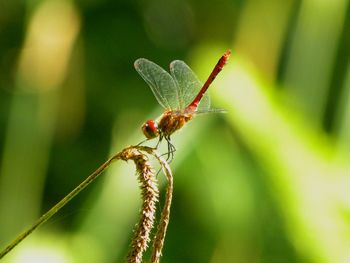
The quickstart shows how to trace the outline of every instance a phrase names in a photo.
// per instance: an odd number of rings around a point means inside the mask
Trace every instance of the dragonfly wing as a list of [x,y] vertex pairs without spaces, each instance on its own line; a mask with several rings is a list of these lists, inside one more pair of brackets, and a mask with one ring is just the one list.
[[210,113],[227,113],[227,111],[225,109],[211,108],[210,109],[202,110],[199,109],[195,111],[195,114],[198,115]]
[[203,96],[201,100],[198,105],[197,111],[210,111],[210,109],[211,103],[210,98],[208,90]]
[[[170,63],[170,71],[175,81],[179,91],[179,100],[180,108],[178,109],[183,109],[187,107],[194,99],[202,87],[202,83],[200,82],[195,74],[185,62],[178,60],[176,60]],[[208,93],[205,93],[200,102],[198,106],[198,110],[204,111],[210,108],[210,98]]]
[[179,109],[179,103],[177,99],[179,96],[179,91],[176,84],[174,79],[169,73],[159,66],[153,62],[143,58],[135,60],[134,66],[137,71],[143,79],[147,82],[160,105],[167,109]]

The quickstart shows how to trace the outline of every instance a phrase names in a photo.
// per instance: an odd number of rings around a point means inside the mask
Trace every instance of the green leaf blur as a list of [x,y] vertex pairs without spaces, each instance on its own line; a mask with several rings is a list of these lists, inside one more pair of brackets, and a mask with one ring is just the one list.
[[[4,247],[84,179],[112,154],[131,144],[136,144],[144,139],[140,128],[145,120],[158,117],[162,111],[150,89],[133,68],[133,62],[140,57],[148,58],[166,69],[173,59],[185,60],[203,83],[222,54],[229,48],[233,53],[228,63],[209,89],[214,107],[227,109],[227,113],[198,116],[171,137],[177,150],[171,166],[174,173],[174,197],[170,222],[161,263],[194,262],[338,263],[350,262],[350,39],[350,0],[329,1],[316,0],[292,1],[225,0],[217,1],[173,0],[105,1],[87,0],[34,0],[28,1],[1,1],[0,11],[0,248]],[[15,263],[44,262],[84,262],[99,263],[122,262],[126,256],[134,225],[137,221],[141,201],[133,163],[117,163],[112,165],[105,174],[42,227],[33,233],[5,257],[3,262]],[[165,181],[162,175],[157,175],[164,187]],[[163,190],[159,210],[163,203]],[[156,139],[148,144],[156,145]]]

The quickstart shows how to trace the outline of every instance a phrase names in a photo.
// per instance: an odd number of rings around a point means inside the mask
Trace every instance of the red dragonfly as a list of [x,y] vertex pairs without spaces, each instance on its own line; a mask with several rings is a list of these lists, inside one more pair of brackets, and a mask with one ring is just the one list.
[[158,145],[163,138],[168,142],[168,151],[172,153],[175,149],[170,141],[170,137],[174,132],[183,127],[185,123],[192,119],[195,115],[210,112],[222,112],[223,110],[211,108],[209,94],[205,92],[226,63],[232,51],[228,50],[219,60],[203,86],[196,76],[190,68],[185,62],[178,60],[171,62],[170,67],[170,74],[155,63],[144,58],[137,59],[133,65],[137,71],[150,87],[154,95],[159,103],[165,110],[158,120],[148,120],[142,125],[142,130],[147,140],[159,137]]

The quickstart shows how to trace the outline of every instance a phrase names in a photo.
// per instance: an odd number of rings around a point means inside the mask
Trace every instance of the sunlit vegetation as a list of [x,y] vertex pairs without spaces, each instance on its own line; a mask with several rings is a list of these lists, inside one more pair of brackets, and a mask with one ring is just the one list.
[[[259,1],[255,0],[215,1],[96,1],[40,0],[34,1],[2,1],[0,14],[0,247],[4,247],[112,155],[131,144],[136,144],[144,139],[140,127],[145,120],[161,115],[162,111],[150,89],[133,68],[134,59],[145,57],[166,68],[173,59],[185,60],[203,82],[223,52],[232,49],[230,61],[217,78],[210,91],[214,107],[227,109],[226,114],[209,114],[197,117],[172,136],[177,150],[171,166],[174,176],[174,189],[171,216],[161,262],[241,262],[287,262],[340,263],[350,262],[350,92],[350,2],[345,0],[331,1]],[[98,263],[121,262],[125,259],[133,235],[132,230],[138,218],[141,201],[134,166],[125,162],[111,165],[106,173],[55,216],[7,255],[2,262],[87,262]],[[166,180],[162,174],[157,176],[161,190],[160,196],[164,196]],[[158,212],[165,202],[161,197]],[[156,139],[148,144],[156,145]]]

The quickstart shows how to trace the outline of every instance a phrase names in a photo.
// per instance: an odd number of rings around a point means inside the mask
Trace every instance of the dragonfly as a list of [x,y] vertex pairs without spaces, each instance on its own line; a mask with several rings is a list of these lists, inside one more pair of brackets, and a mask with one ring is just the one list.
[[142,58],[137,59],[134,64],[135,69],[150,87],[158,102],[165,110],[161,116],[156,120],[147,120],[142,126],[142,131],[146,138],[145,141],[156,138],[159,138],[156,149],[164,137],[168,144],[168,160],[170,155],[176,150],[174,146],[171,142],[170,136],[176,131],[180,129],[196,115],[211,112],[224,112],[224,110],[211,108],[209,95],[206,91],[227,62],[232,51],[228,50],[222,55],[203,86],[195,74],[185,62],[180,60],[175,60],[170,63],[170,74],[164,69],[148,59]]

